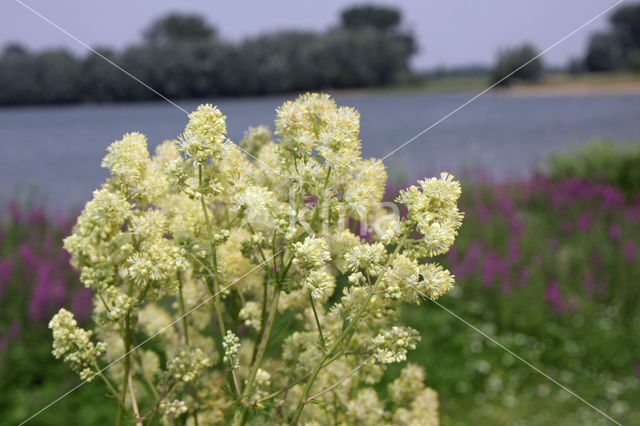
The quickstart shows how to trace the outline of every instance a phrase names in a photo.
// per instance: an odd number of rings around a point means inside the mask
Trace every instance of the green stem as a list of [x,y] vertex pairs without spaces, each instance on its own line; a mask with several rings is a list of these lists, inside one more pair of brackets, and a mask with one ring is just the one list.
[[[251,368],[249,378],[243,394],[241,398],[244,399],[250,396],[254,386],[258,368],[259,368],[266,349],[272,327],[276,316],[278,303],[281,290],[279,286],[276,286],[270,308],[269,315],[266,322],[264,332],[261,339],[256,359]],[[243,408],[241,410],[237,409],[235,410],[232,425],[237,426],[241,424],[248,408],[248,404],[243,404]]]
[[347,326],[339,337],[330,348],[319,363],[314,369],[299,400],[297,408],[291,422],[292,425],[296,425],[298,422],[308,398],[312,386],[325,362],[340,345],[366,311],[369,303],[374,293],[375,288],[382,278],[393,260],[397,255],[402,247],[408,235],[406,232],[401,241],[387,261],[382,270],[375,283],[372,285],[365,301],[351,322]]
[[319,333],[320,340],[323,351],[326,345],[325,344],[325,340],[323,336],[322,329],[317,313],[313,297],[311,292],[309,292],[309,296],[312,308],[316,323]]
[[[211,223],[209,219],[208,211],[202,191],[203,184],[202,175],[202,165],[199,165],[200,200],[205,220],[210,246],[213,274],[213,287],[212,295],[214,298],[214,308],[221,335],[222,340],[226,334],[226,330],[219,297],[220,289],[218,271],[217,255],[216,246],[213,234]],[[233,368],[231,372],[232,379],[230,383],[231,386],[235,387],[238,397],[241,394],[236,372]]]
[[310,229],[313,229],[314,224],[318,217],[320,212],[320,207],[324,200],[325,196],[326,189],[328,185],[329,179],[331,173],[331,169],[329,166],[324,182],[322,192],[314,208],[314,212],[312,218],[310,222]]
[[[264,329],[266,321],[268,288],[268,284],[266,280],[263,283],[263,297],[261,315],[261,321],[259,331],[257,336],[262,336]],[[256,359],[259,343],[256,337],[256,342],[253,351],[251,361],[251,365],[253,365]]]
[[[312,373],[308,373],[303,376],[295,380],[284,387],[256,401],[260,403],[273,398],[287,391],[298,384],[306,380]],[[338,358],[344,354],[342,353],[338,353],[329,359],[323,366],[323,368],[329,365]]]
[[[124,341],[124,349],[125,353],[124,366],[124,370],[122,382],[122,395],[126,395],[127,390],[128,386],[128,381],[130,365],[130,349],[131,341],[130,318],[130,313],[127,313],[125,320],[125,326],[124,330],[125,334],[123,337]],[[119,426],[122,424],[125,409],[123,405],[119,405],[116,421],[116,425]]]
[[186,345],[189,345],[188,322],[185,313],[185,307],[183,293],[183,286],[182,277],[179,271],[177,274],[179,285],[179,301],[182,319],[183,325],[183,329],[185,340]]
[[[105,383],[111,392],[118,401],[120,406],[124,409],[125,408],[124,403],[124,402],[117,391],[113,385],[108,379],[102,372],[98,370],[97,374]],[[95,368],[98,369],[97,365]]]
[[[186,312],[183,294],[183,285],[182,278],[180,272],[178,272],[179,290],[179,300],[182,319],[183,323],[183,327],[185,342],[188,347],[189,341],[188,322],[185,313]],[[197,396],[196,391],[194,387],[190,385],[189,388],[189,392],[192,396],[197,403]],[[198,426],[198,413],[196,408],[193,412],[193,416],[195,425]]]

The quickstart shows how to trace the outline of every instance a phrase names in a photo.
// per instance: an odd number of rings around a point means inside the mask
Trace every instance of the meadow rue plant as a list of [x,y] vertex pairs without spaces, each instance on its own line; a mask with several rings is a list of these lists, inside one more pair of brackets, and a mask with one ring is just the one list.
[[[261,424],[268,420],[294,424],[363,423],[438,424],[437,393],[424,386],[424,370],[409,364],[389,387],[389,399],[382,399],[374,386],[381,381],[388,364],[402,362],[420,339],[418,331],[397,324],[397,307],[403,302],[419,304],[424,296],[437,298],[453,286],[453,275],[428,259],[449,250],[463,219],[456,205],[461,187],[450,174],[423,180],[399,194],[409,213],[403,218],[379,207],[386,184],[386,171],[380,160],[365,160],[360,157],[359,116],[353,108],[338,107],[328,95],[306,94],[277,108],[274,133],[264,126],[249,129],[242,144],[248,152],[226,139],[225,115],[211,105],[200,106],[190,117],[184,133],[175,141],[164,141],[150,157],[144,135],[132,132],[110,146],[102,164],[111,174],[80,215],[72,234],[64,243],[85,285],[94,289],[94,332],[80,329],[70,313],[62,309],[49,323],[54,335],[54,356],[67,362],[86,379],[100,376],[118,402],[117,422],[151,423],[159,418],[167,424],[177,419],[188,424]],[[101,374],[100,369],[122,356],[121,360]]]

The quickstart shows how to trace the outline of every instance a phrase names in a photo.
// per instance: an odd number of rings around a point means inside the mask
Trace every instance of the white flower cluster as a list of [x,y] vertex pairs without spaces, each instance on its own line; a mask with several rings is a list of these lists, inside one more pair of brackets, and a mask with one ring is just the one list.
[[179,355],[171,359],[167,364],[167,370],[171,378],[179,382],[187,383],[193,381],[199,377],[205,369],[211,365],[211,360],[200,348],[194,348],[196,349],[182,350]]
[[79,373],[82,379],[91,380],[97,371],[96,365],[97,359],[106,349],[105,343],[100,342],[94,345],[91,341],[92,332],[78,327],[72,313],[62,308],[51,320],[48,325],[53,333],[53,354],[56,359],[62,358],[75,371]]
[[388,391],[393,409],[386,420],[391,424],[395,424],[405,426],[415,426],[419,425],[436,426],[439,424],[438,415],[438,402],[437,393],[424,385],[425,373],[421,367],[413,364],[409,364],[402,369],[399,377],[388,385]]
[[295,254],[294,262],[302,267],[313,267],[317,268],[322,266],[331,260],[331,258],[327,243],[325,239],[321,237],[315,237],[307,236],[303,242],[298,242],[294,244]]
[[132,307],[133,302],[131,298],[116,287],[110,287],[105,290],[103,299],[105,302],[106,315],[109,320],[114,321],[119,321],[125,317]]
[[420,251],[423,256],[434,256],[445,253],[452,245],[463,218],[463,214],[458,210],[457,203],[461,190],[459,182],[455,181],[453,175],[443,172],[439,178],[430,178],[419,181],[419,187],[412,186],[402,192],[397,200],[407,206],[409,218],[416,224],[416,228],[423,236],[423,244]]
[[232,369],[237,369],[239,366],[239,359],[238,354],[240,347],[240,340],[231,330],[227,330],[227,332],[222,342],[224,350],[224,361],[230,365]]
[[405,361],[408,350],[412,350],[416,348],[416,344],[421,338],[418,331],[409,327],[401,327],[395,326],[390,329],[378,334],[373,340],[372,350],[374,359],[382,364],[386,364]]
[[222,151],[222,144],[225,138],[226,132],[226,117],[215,107],[209,104],[199,106],[197,110],[189,115],[189,121],[186,127],[180,143],[180,149],[195,165],[204,165],[210,158],[214,159],[218,159]]
[[[102,379],[123,404],[118,406],[117,421],[139,409],[147,424],[158,410],[169,424],[175,419],[188,424],[326,423],[326,418],[337,424],[437,424],[436,393],[424,386],[424,375],[417,366],[407,367],[389,389],[390,400],[381,399],[376,386],[387,372],[386,364],[404,361],[421,336],[415,330],[397,325],[397,313],[402,302],[419,303],[424,297],[435,299],[453,287],[454,277],[437,263],[424,263],[425,258],[444,253],[452,245],[463,217],[457,206],[461,186],[448,174],[424,180],[402,192],[397,200],[407,205],[408,217],[400,217],[381,207],[388,175],[381,160],[362,158],[358,111],[337,105],[328,95],[306,94],[277,108],[274,132],[264,125],[250,129],[239,147],[226,138],[226,118],[216,106],[203,105],[193,112],[179,140],[163,141],[150,156],[145,136],[131,132],[110,146],[102,164],[111,175],[84,208],[72,233],[64,242],[83,283],[94,291],[94,333],[109,344],[90,342],[91,332],[78,328],[70,313],[62,309],[51,321],[54,337],[54,354],[86,377],[122,356]],[[136,344],[151,337],[154,341],[138,351]]]
[[313,299],[316,300],[321,300],[331,295],[335,286],[334,277],[325,270],[311,270],[304,279],[304,284],[309,290]]
[[160,405],[160,409],[164,414],[167,418],[174,419],[187,412],[188,410],[186,403],[183,401],[177,399],[172,401],[162,401]]

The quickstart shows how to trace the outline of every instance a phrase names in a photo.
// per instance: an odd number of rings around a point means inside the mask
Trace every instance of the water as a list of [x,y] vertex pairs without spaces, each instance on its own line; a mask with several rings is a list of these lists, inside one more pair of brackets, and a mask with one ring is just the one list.
[[[488,171],[498,177],[526,175],[543,162],[551,152],[564,150],[571,145],[603,136],[626,142],[640,140],[640,95],[583,95],[517,96],[502,94],[488,94],[464,108],[385,160],[391,179],[398,180],[448,170],[458,174],[469,169]],[[65,106],[0,109],[0,202],[35,189],[39,199],[47,202],[49,208],[66,210],[80,206],[90,198],[91,191],[104,181],[106,174],[100,163],[107,146],[126,132],[139,131],[147,135],[152,147],[166,139],[175,138],[184,128],[186,117],[182,111],[165,102],[138,104]],[[361,112],[361,133],[364,157],[383,157],[469,99],[474,94],[378,93],[343,93],[335,94],[338,104],[353,106]],[[239,142],[247,126],[261,124],[273,125],[274,111],[287,97],[265,97],[261,98],[211,100],[228,116],[229,136]],[[179,102],[189,112],[201,102]]]

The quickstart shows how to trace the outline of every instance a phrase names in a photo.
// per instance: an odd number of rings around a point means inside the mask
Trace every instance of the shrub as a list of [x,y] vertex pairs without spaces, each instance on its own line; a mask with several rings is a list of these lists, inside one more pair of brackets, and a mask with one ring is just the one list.
[[536,82],[542,77],[543,65],[541,59],[536,57],[538,53],[535,47],[529,43],[524,45],[502,51],[499,55],[496,63],[492,71],[491,79],[491,83],[496,83],[500,86],[508,86],[517,81]]
[[550,157],[549,172],[552,178],[578,178],[593,182],[603,183],[619,189],[625,193],[627,197],[631,197],[640,191],[640,147],[636,145],[629,145],[621,146],[609,140],[600,140],[584,145],[574,147],[564,154],[555,154]]

